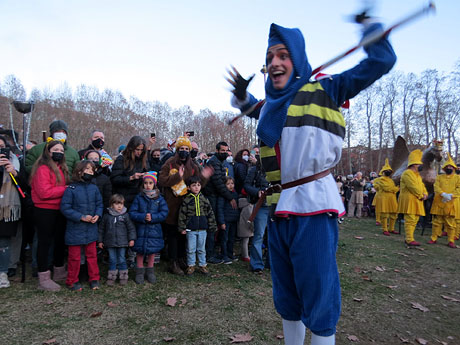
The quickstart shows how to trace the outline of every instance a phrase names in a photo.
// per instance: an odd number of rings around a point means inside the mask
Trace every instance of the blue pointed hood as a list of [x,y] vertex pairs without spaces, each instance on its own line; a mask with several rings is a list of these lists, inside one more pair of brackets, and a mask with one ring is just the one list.
[[273,23],[271,24],[268,43],[268,48],[274,45],[282,43],[287,47],[293,64],[293,72],[287,84],[281,91],[274,88],[269,76],[265,85],[266,97],[266,101],[261,113],[257,129],[257,134],[267,146],[273,147],[280,138],[287,116],[287,110],[295,95],[302,86],[306,84],[311,76],[312,69],[308,61],[305,49],[305,44],[304,37],[298,28],[285,28]]

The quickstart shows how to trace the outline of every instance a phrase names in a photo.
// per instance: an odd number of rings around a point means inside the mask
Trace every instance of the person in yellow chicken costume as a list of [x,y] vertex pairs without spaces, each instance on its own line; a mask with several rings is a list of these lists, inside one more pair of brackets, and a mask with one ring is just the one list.
[[435,196],[430,212],[433,216],[432,225],[432,235],[429,244],[435,244],[442,233],[442,227],[444,226],[448,236],[448,246],[452,248],[456,248],[455,244],[456,230],[456,218],[458,218],[458,204],[457,200],[460,196],[460,176],[455,174],[457,167],[449,154],[448,156],[448,160],[443,164],[442,169],[445,173],[437,176],[434,186]]
[[423,152],[419,149],[412,151],[409,155],[407,169],[402,173],[400,181],[400,193],[398,203],[398,207],[397,214],[402,213],[404,216],[405,240],[407,245],[412,246],[420,246],[419,242],[415,241],[414,236],[414,231],[420,216],[425,216],[423,201],[427,199],[428,194],[426,188],[418,171],[419,166],[423,164],[421,160]]
[[380,212],[381,211],[377,210],[377,204],[379,197],[379,186],[378,182],[381,176],[382,176],[380,171],[379,173],[379,177],[373,180],[372,181],[373,188],[375,189],[375,195],[372,201],[372,206],[374,206],[376,219],[376,226],[380,226],[381,224],[380,216]]
[[[456,233],[455,240],[459,240],[460,238],[460,198],[455,198],[455,201],[457,205],[456,210]],[[456,172],[455,170],[456,175],[460,177],[460,170],[459,165],[460,167],[460,163],[456,163],[457,167]]]
[[396,198],[396,194],[399,190],[399,187],[397,187],[391,177],[393,170],[389,164],[388,159],[386,159],[385,164],[382,168],[379,174],[381,177],[377,178],[374,183],[374,187],[377,191],[378,195],[376,202],[375,209],[381,223],[384,236],[385,235],[389,237],[391,233],[398,234],[395,230],[395,225],[397,217],[398,205]]

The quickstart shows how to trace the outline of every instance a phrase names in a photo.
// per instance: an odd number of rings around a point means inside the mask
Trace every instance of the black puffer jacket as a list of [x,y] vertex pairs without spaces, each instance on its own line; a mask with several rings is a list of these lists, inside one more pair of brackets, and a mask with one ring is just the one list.
[[105,247],[109,248],[116,247],[128,247],[129,241],[136,240],[136,229],[127,212],[125,206],[120,214],[111,208],[107,208],[107,213],[105,213],[99,226],[99,238],[98,242],[103,243]]
[[228,190],[225,184],[226,178],[226,170],[221,161],[214,155],[208,160],[207,165],[213,168],[214,172],[209,181],[204,188],[203,193],[206,197],[216,197],[220,196],[230,201],[233,197],[232,193]]
[[[217,202],[217,220],[218,224],[225,224],[229,222],[236,222],[239,220],[240,212],[238,208],[234,209],[232,207],[230,204],[230,201],[226,200],[222,197],[218,197]],[[236,203],[238,203],[238,193],[235,191],[231,192]]]
[[246,177],[244,184],[244,188],[248,195],[248,198],[251,204],[256,204],[259,198],[258,195],[259,191],[263,191],[267,188],[269,184],[266,178],[265,172],[260,169],[259,165],[250,168]]
[[125,206],[129,209],[135,197],[138,195],[142,185],[143,180],[142,178],[135,180],[130,181],[130,177],[136,173],[143,173],[149,171],[149,166],[147,162],[146,164],[147,166],[145,170],[142,166],[142,160],[136,160],[135,162],[134,169],[130,170],[124,168],[124,158],[121,154],[115,161],[112,169],[112,173],[110,177],[112,184],[112,190],[114,194],[116,193],[124,195],[125,201]]
[[99,190],[102,196],[104,209],[110,206],[109,201],[112,195],[112,185],[109,177],[106,175],[101,171],[97,171],[94,178],[92,182],[95,183]]

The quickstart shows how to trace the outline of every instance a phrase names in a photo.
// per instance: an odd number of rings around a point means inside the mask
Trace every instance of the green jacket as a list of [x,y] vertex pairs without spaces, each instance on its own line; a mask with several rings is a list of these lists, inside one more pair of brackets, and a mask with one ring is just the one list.
[[215,232],[217,229],[215,217],[211,205],[206,197],[200,193],[197,195],[190,193],[185,196],[179,211],[178,222],[178,230],[180,232],[186,229],[194,231],[197,230],[209,230]]
[[[43,152],[45,147],[46,141],[35,146],[26,153],[26,159],[25,161],[26,171],[29,175],[34,164],[39,158]],[[71,175],[74,167],[76,163],[80,161],[80,158],[77,151],[73,148],[66,144],[64,144],[65,152],[65,157],[67,166],[69,171],[69,175]]]

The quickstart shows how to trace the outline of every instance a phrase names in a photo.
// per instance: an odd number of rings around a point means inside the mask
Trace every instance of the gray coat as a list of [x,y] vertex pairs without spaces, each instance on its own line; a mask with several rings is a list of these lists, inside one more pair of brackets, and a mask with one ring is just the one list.
[[127,212],[126,208],[124,207],[121,213],[117,213],[111,208],[106,209],[108,212],[104,215],[99,227],[99,242],[103,243],[105,247],[109,248],[118,247],[128,247],[129,241],[136,240],[136,229]]

